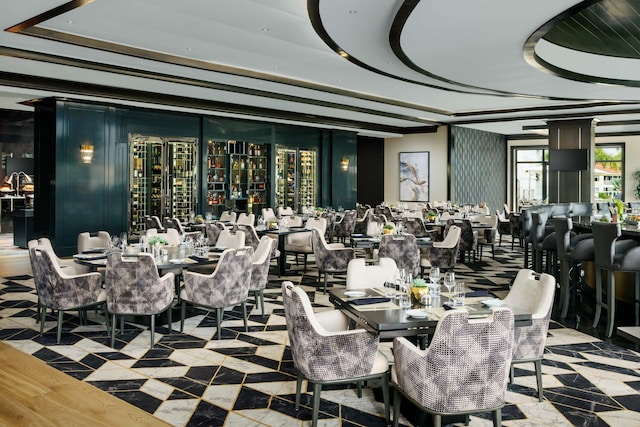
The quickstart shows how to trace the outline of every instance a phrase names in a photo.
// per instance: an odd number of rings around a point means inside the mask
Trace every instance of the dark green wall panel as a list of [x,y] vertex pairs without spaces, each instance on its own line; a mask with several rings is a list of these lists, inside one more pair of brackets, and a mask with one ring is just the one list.
[[[357,144],[356,135],[351,132],[332,131],[332,150],[330,170],[332,171],[332,178],[331,182],[332,194],[332,204],[334,208],[341,207],[348,209],[354,208],[357,200]],[[341,160],[346,157],[349,161],[349,166],[347,171],[342,170],[341,165]]]

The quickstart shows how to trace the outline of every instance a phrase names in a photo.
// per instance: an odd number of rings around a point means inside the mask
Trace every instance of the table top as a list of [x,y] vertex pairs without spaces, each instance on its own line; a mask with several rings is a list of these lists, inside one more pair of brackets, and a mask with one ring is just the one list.
[[[181,260],[169,260],[167,256],[163,256],[161,260],[156,260],[156,264],[159,271],[171,269],[180,269],[211,264],[216,263],[221,255],[222,251],[210,252],[207,258],[195,257],[187,257]],[[83,254],[77,254],[73,256],[75,262],[96,269],[106,267],[107,259],[107,255],[104,253],[85,253]],[[138,255],[133,254],[131,255],[124,255],[133,257]]]
[[[359,326],[379,335],[381,339],[389,339],[400,336],[410,336],[429,335],[433,333],[438,321],[445,311],[445,307],[412,307],[412,309],[426,311],[427,315],[425,318],[416,318],[409,315],[407,309],[402,309],[393,301],[362,306],[354,305],[350,301],[356,298],[345,295],[346,289],[331,289],[329,293],[329,300],[339,309]],[[483,317],[491,313],[491,308],[483,305],[480,301],[490,298],[484,297],[467,298],[468,305],[459,309],[465,309],[469,311],[471,317]],[[516,308],[509,307],[514,312],[515,326],[528,326],[532,324],[531,314]],[[368,297],[384,297],[384,289],[370,288],[372,289],[362,289]],[[445,302],[447,293],[443,293],[442,298]]]

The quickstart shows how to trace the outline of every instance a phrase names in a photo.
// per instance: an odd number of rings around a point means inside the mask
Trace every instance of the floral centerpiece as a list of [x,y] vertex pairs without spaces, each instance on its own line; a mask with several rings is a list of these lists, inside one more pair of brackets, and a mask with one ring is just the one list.
[[394,229],[394,226],[390,224],[385,224],[383,227],[383,234],[392,234]]
[[149,238],[148,242],[149,246],[154,246],[158,245],[160,246],[164,246],[168,244],[168,242],[165,237],[157,235],[154,235]]
[[615,206],[615,210],[616,212],[617,218],[613,218],[613,222],[621,222],[624,220],[625,206],[624,202],[618,199],[614,199],[613,202]]

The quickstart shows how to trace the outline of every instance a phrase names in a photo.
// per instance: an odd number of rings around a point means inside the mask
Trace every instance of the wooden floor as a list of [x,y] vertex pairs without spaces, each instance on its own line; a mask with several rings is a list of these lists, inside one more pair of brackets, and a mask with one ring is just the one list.
[[5,342],[0,342],[0,408],[0,425],[23,426],[169,426],[165,422],[126,402],[61,372],[32,356],[15,349]]

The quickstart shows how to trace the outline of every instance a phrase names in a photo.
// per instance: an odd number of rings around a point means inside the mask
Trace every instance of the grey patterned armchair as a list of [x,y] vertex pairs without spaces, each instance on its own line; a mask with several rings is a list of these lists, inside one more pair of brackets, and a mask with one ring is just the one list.
[[189,303],[195,306],[204,308],[208,310],[215,309],[218,329],[218,340],[222,338],[222,327],[224,308],[238,305],[242,305],[245,332],[248,331],[247,326],[246,299],[247,300],[251,281],[253,249],[249,247],[239,249],[228,249],[223,252],[214,271],[210,274],[205,274],[189,271],[184,272],[184,285],[180,295],[182,300],[180,329],[181,333],[184,328],[184,321],[186,314],[186,304]]
[[254,295],[256,306],[261,305],[263,317],[265,315],[264,294],[264,290],[268,282],[268,276],[272,249],[276,242],[277,241],[267,236],[263,236],[260,240],[256,248],[252,258],[252,271],[249,292]]
[[349,210],[344,212],[344,215],[340,221],[336,221],[334,227],[334,236],[339,240],[345,242],[347,237],[351,238],[350,237],[354,232],[356,221],[356,210]]
[[253,225],[236,225],[237,228],[245,233],[245,246],[250,246],[256,251],[259,244],[260,238],[257,233]]
[[121,332],[124,328],[124,321],[122,315],[140,315],[151,316],[150,337],[151,348],[154,344],[155,315],[166,311],[168,316],[168,324],[169,334],[171,330],[171,309],[175,293],[174,282],[174,274],[170,272],[160,277],[153,256],[148,253],[141,253],[136,256],[130,257],[124,256],[120,253],[109,253],[105,274],[105,283],[107,310],[112,317],[111,340],[111,347],[115,346],[116,316],[121,316]]
[[401,399],[402,395],[418,406],[432,414],[434,426],[441,427],[443,415],[462,414],[467,414],[492,411],[494,426],[501,426],[501,409],[504,405],[509,368],[511,362],[513,349],[514,319],[512,311],[507,308],[495,308],[491,317],[484,319],[468,320],[468,312],[461,310],[446,311],[438,323],[430,344],[426,350],[421,350],[404,338],[395,338],[393,344],[395,360],[392,372],[392,380],[394,384],[393,425],[398,427]]
[[312,427],[316,427],[318,418],[322,385],[329,384],[359,382],[377,378],[381,379],[387,425],[389,421],[388,362],[385,356],[378,351],[379,340],[377,336],[363,329],[347,330],[347,318],[336,310],[315,314],[307,295],[301,288],[293,286],[292,282],[283,282],[282,287],[283,303],[291,352],[297,375],[295,410],[299,410],[302,380],[306,379],[313,387]]
[[207,244],[211,246],[215,246],[218,238],[220,234],[225,228],[224,224],[217,222],[214,222],[205,224],[205,235]]
[[64,271],[57,262],[55,256],[52,251],[41,247],[31,247],[30,252],[30,258],[32,266],[40,314],[40,335],[43,335],[47,308],[58,311],[56,343],[60,344],[64,311],[79,310],[90,307],[105,304],[105,294],[102,288],[102,274],[96,273],[77,274],[69,269],[70,274]]
[[377,256],[391,258],[395,261],[397,266],[400,270],[404,269],[408,275],[410,272],[415,278],[418,273],[420,265],[420,255],[415,236],[408,234],[402,235],[382,235]]
[[467,219],[464,219],[456,223],[461,229],[460,243],[459,248],[460,254],[463,258],[466,252],[468,252],[470,257],[472,257],[472,262],[476,262],[476,252],[478,244],[478,239],[477,232],[472,229],[471,221]]
[[355,256],[355,252],[353,248],[344,248],[330,247],[326,242],[323,235],[316,229],[312,229],[312,245],[316,263],[319,273],[318,282],[320,278],[320,274],[324,274],[324,285],[323,292],[326,293],[328,274],[343,273],[347,273],[348,264]]
[[420,266],[421,274],[424,277],[424,269],[432,267],[438,267],[442,270],[452,270],[457,262],[459,244],[461,231],[458,226],[453,225],[449,229],[443,241],[441,242],[433,242],[432,246],[424,249],[424,256],[421,256]]
[[[522,269],[518,273],[510,290],[505,299],[505,304],[510,307],[519,308],[526,312],[532,313],[532,326],[515,328],[512,366],[521,363],[534,363],[535,367],[539,401],[543,401],[543,394],[541,370],[541,365],[554,298],[556,281],[554,277],[548,274],[540,274],[540,279],[536,281],[534,271],[527,269]],[[513,367],[511,377],[513,381]]]
[[422,219],[415,217],[403,217],[402,222],[403,232],[414,235],[416,237],[426,237],[432,235],[427,230]]
[[365,210],[362,216],[357,216],[355,223],[354,229],[354,233],[365,234],[367,229],[368,224],[371,219],[373,213],[373,209],[369,209]]
[[321,215],[321,218],[326,218],[327,224],[324,237],[328,242],[332,242],[334,236],[336,215],[335,212],[324,211]]

